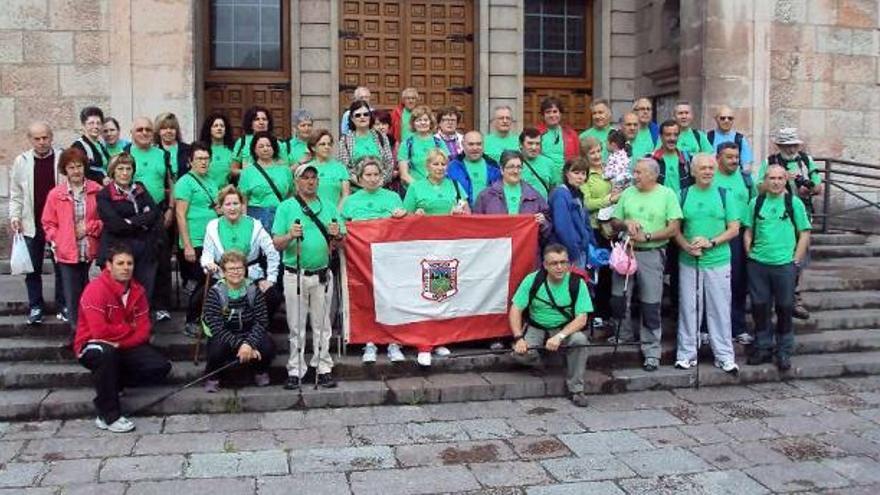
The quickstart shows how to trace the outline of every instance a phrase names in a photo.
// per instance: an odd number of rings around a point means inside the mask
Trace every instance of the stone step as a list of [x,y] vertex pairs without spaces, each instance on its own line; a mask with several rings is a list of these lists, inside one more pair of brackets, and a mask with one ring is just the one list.
[[[91,382],[90,372],[71,359],[59,362],[27,361],[0,363],[0,389],[45,388],[60,389],[89,386]],[[880,351],[880,330],[838,330],[797,336],[795,351],[797,355],[873,351]],[[333,374],[342,380],[368,380],[402,378],[426,375],[424,371],[413,365],[412,355],[407,363],[389,364],[383,355],[375,365],[365,366],[361,364],[359,355],[355,354],[337,361]],[[517,369],[516,365],[507,355],[435,359],[434,366],[430,373],[503,372]],[[641,362],[638,346],[621,347],[615,355],[612,349],[594,349],[590,356],[590,367],[636,366]],[[172,384],[182,384],[199,377],[204,371],[204,361],[195,366],[192,360],[175,360],[168,381]],[[286,355],[280,355],[273,361],[270,373],[274,381],[281,383],[286,375]],[[247,371],[227,373],[224,379],[238,385],[248,385],[251,377]],[[662,361],[669,364],[675,360],[675,345],[671,338],[663,343]],[[700,360],[712,361],[711,350],[704,346],[701,350]],[[549,360],[549,366],[554,369],[561,369],[561,360]],[[747,351],[745,347],[737,345],[736,350],[738,356],[745,356]],[[457,351],[463,353],[479,351],[476,347]]]
[[865,244],[861,245],[821,245],[812,247],[810,251],[812,258],[817,260],[821,259],[844,258],[864,258],[880,256],[880,245],[874,244]]
[[[275,384],[266,388],[246,387],[225,387],[217,394],[207,394],[197,385],[147,410],[144,414],[173,414],[254,412],[302,408],[362,406],[386,404],[414,404],[562,396],[565,391],[563,378],[560,372],[541,373],[520,371],[516,372],[445,373],[384,380],[342,381],[337,388],[315,390],[309,385],[298,391],[285,391]],[[832,353],[815,356],[794,356],[792,369],[781,375],[773,365],[744,366],[738,375],[728,375],[707,362],[692,370],[683,371],[666,366],[655,372],[645,372],[640,368],[590,369],[585,373],[586,391],[591,394],[657,389],[668,389],[699,386],[718,386],[806,378],[826,378],[880,373],[880,352]],[[48,419],[89,417],[94,414],[92,402],[94,391],[87,387],[55,390],[50,388],[6,391],[0,396],[0,419]],[[166,386],[127,390],[123,399],[123,412],[127,414],[173,389]]]
[[812,247],[813,246],[844,245],[854,245],[863,244],[868,240],[868,236],[860,234],[850,233],[830,233],[826,234],[816,233],[812,233],[810,237]]
[[818,311],[851,309],[880,308],[880,296],[877,291],[849,291],[845,292],[836,292],[831,294],[824,292],[806,292],[802,294],[802,299],[805,306],[811,311]]
[[880,290],[880,257],[855,260],[842,258],[813,261],[804,273],[801,283],[802,292],[856,291]]
[[880,309],[868,308],[870,309],[852,309],[823,311],[811,312],[809,320],[795,320],[795,332],[804,332],[834,330],[861,329],[880,328]]

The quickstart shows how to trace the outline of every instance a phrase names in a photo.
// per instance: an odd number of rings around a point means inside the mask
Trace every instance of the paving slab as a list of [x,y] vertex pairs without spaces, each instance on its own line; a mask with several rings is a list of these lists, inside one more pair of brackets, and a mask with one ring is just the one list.
[[9,462],[16,457],[26,442],[20,439],[19,441],[0,441],[0,464],[4,464]]
[[298,450],[318,448],[343,447],[353,446],[353,442],[346,427],[337,427],[335,428],[316,428],[296,430],[273,430],[274,437],[278,440],[282,448],[290,450]]
[[101,437],[99,441],[85,440],[81,438],[59,438],[37,439],[29,441],[27,445],[20,454],[19,458],[28,461],[56,460],[67,459],[115,457],[125,456],[131,453],[137,439],[136,435],[109,435],[105,437]]
[[726,471],[713,471],[689,475],[686,477],[697,486],[701,487],[706,493],[716,495],[760,495],[770,493],[767,489],[742,472],[735,470],[728,470]]
[[517,454],[506,443],[499,440],[486,440],[431,444],[404,445],[396,446],[393,453],[402,467],[455,465],[460,464],[470,464],[488,462],[509,461],[517,459]]
[[563,442],[576,456],[587,457],[597,454],[639,451],[652,449],[652,445],[635,433],[630,431],[605,431],[593,433],[571,434],[558,435],[559,440]]
[[486,419],[473,419],[457,421],[458,426],[461,427],[472,440],[481,440],[511,438],[517,436],[518,432],[507,423],[506,419],[496,418],[488,418]]
[[[257,490],[260,495],[289,495],[294,486],[299,493],[311,495],[337,495],[350,493],[348,484],[345,474],[341,473],[295,473],[288,476],[281,476],[261,477],[256,480]],[[207,495],[215,495],[219,492]]]
[[62,421],[53,420],[48,421],[35,421],[23,422],[5,423],[2,440],[25,440],[41,438],[50,438],[56,436],[62,424]]
[[[127,488],[127,484],[119,482],[104,482],[102,483],[91,483],[67,485],[63,487],[61,495],[124,495]],[[150,483],[148,482],[134,482],[131,487],[137,486],[142,483]],[[162,495],[167,495],[167,493],[163,493]],[[53,486],[52,490],[56,489]]]
[[496,462],[494,463],[483,463],[470,465],[470,470],[481,484],[488,487],[522,486],[546,484],[553,481],[539,464],[534,462]]
[[541,461],[542,466],[557,480],[565,482],[588,481],[610,480],[635,476],[635,472],[619,459],[610,455],[596,455],[583,458],[568,458],[552,459]]
[[201,432],[199,433],[153,434],[149,434],[139,437],[133,449],[133,454],[138,455],[176,453],[223,452],[226,438],[225,433],[217,433]]
[[444,466],[440,467],[423,467],[415,468],[357,472],[350,474],[351,490],[354,495],[414,495],[445,492],[451,493],[478,490],[480,486],[473,474],[465,466]]
[[459,441],[469,440],[469,438],[466,432],[455,422],[451,422],[433,421],[435,422],[417,423],[410,423],[405,426],[408,433],[415,443],[429,443]]
[[682,430],[677,427],[671,427],[649,428],[636,430],[635,433],[640,437],[648,441],[655,447],[686,447],[693,446],[698,444],[697,440],[685,434]]
[[387,446],[366,446],[362,447],[349,447],[299,450],[290,452],[290,466],[293,473],[334,472],[356,471],[380,469],[388,469],[396,467],[397,463],[391,448]]
[[233,477],[279,475],[289,474],[288,460],[287,453],[282,450],[270,450],[266,451],[192,454],[186,467],[185,476],[189,478],[210,478]]
[[127,481],[150,480],[172,479],[181,477],[186,460],[183,455],[164,455],[156,456],[114,457],[106,460],[102,466],[99,475],[99,481]]
[[594,431],[605,430],[631,429],[675,425],[682,424],[682,421],[664,410],[638,410],[636,411],[602,412],[586,411],[573,413],[572,416],[587,428]]
[[100,459],[77,459],[75,460],[64,460],[54,461],[49,463],[49,472],[41,479],[41,485],[60,485],[65,486],[73,484],[93,483],[97,481],[98,473],[102,460]]
[[0,466],[0,487],[27,487],[35,484],[36,480],[46,472],[48,468],[46,464],[41,462],[14,462]]
[[361,425],[351,427],[351,435],[353,443],[357,446],[378,445],[399,445],[411,443],[412,439],[405,425],[397,424],[382,424],[378,425]]
[[617,456],[637,473],[642,476],[647,477],[682,474],[706,471],[712,467],[694,454],[684,449],[672,447],[638,452],[633,452]]
[[586,431],[584,427],[577,422],[574,418],[567,414],[557,413],[553,413],[540,416],[524,416],[507,419],[507,423],[513,428],[522,434],[527,435],[541,435],[571,433],[577,433]]
[[255,490],[255,481],[251,479],[240,479],[230,478],[228,479],[188,479],[152,482],[140,482],[132,483],[127,493],[129,495],[162,495],[175,494],[198,495],[253,495]]
[[556,437],[548,436],[521,436],[515,438],[509,439],[509,443],[520,457],[526,460],[537,460],[572,456],[573,454],[565,444]]
[[812,461],[808,461],[779,465],[772,465],[762,466],[746,469],[745,473],[773,491],[778,492],[792,492],[796,491],[828,489],[844,487],[850,484],[848,480],[830,468],[818,462]]
[[875,460],[869,458],[858,456],[848,456],[835,459],[825,459],[820,462],[831,469],[858,484],[880,484],[880,464]]

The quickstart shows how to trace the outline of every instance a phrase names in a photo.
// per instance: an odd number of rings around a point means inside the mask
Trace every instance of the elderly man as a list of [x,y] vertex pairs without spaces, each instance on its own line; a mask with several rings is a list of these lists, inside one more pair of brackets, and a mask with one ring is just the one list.
[[[777,367],[781,372],[791,368],[791,357],[794,347],[793,320],[794,293],[798,267],[805,260],[809,246],[811,225],[803,202],[795,195],[787,194],[785,189],[789,173],[781,164],[770,164],[766,169],[764,187],[765,191],[751,201],[749,210],[744,220],[746,226],[745,243],[748,259],[748,282],[756,333],[755,349],[748,360],[748,364],[755,365],[771,361],[775,355]],[[771,328],[770,307],[775,307],[776,319],[775,333]]]
[[715,116],[716,128],[707,133],[707,140],[716,152],[721,144],[728,142],[732,142],[736,144],[741,164],[743,170],[749,172],[752,168],[753,159],[752,150],[746,137],[733,129],[734,123],[734,117],[732,109],[726,105],[722,105],[717,110]]
[[530,127],[523,130],[519,137],[520,151],[523,157],[523,164],[522,179],[533,187],[545,200],[554,186],[560,182],[561,178],[553,177],[553,164],[551,160],[541,153],[541,133],[537,128]]
[[629,147],[627,151],[630,157],[634,157],[638,158],[642,157],[646,154],[650,154],[653,148],[644,150],[643,156],[634,154],[633,147],[638,136],[640,128],[638,115],[633,112],[627,112],[622,117],[620,121],[620,129],[624,136]]
[[509,322],[514,341],[514,352],[517,360],[525,364],[540,365],[538,349],[543,348],[550,352],[564,351],[566,359],[566,383],[569,399],[578,407],[587,407],[583,377],[588,359],[587,338],[582,332],[593,308],[587,287],[583,280],[570,272],[570,265],[566,248],[559,244],[551,244],[544,249],[542,269],[527,275],[520,284],[512,299],[509,314]]
[[653,120],[653,107],[650,98],[641,97],[634,101],[632,108],[633,112],[637,115],[638,119],[639,128],[635,138],[631,143],[633,157],[640,158],[653,152],[659,142],[659,127]]
[[745,250],[743,240],[745,217],[748,213],[749,203],[756,194],[756,189],[751,174],[743,170],[740,164],[739,149],[734,142],[728,141],[718,145],[717,158],[718,165],[713,184],[726,191],[726,201],[730,208],[735,210],[737,219],[740,223],[740,232],[729,242],[731,257],[731,314],[732,336],[740,344],[747,345],[753,343],[753,337],[748,333],[745,314],[747,287]]
[[[634,183],[621,194],[613,214],[612,225],[615,230],[626,233],[634,244],[638,270],[635,275],[641,306],[640,340],[644,361],[643,366],[646,371],[654,371],[658,368],[661,354],[661,319],[660,308],[663,292],[663,280],[666,245],[677,235],[682,214],[677,194],[670,189],[658,184],[659,164],[653,158],[644,158],[637,161],[634,172]],[[612,273],[612,313],[621,325],[620,342],[633,341],[633,332],[628,323],[629,315],[626,315],[626,298],[630,297],[630,290],[624,291],[624,286],[631,287],[633,282],[628,282],[619,273]]]
[[652,156],[661,166],[659,182],[672,190],[678,195],[682,189],[692,183],[689,164],[692,154],[680,150],[677,145],[680,141],[680,127],[675,121],[667,120],[660,125],[662,146],[654,152]]
[[411,113],[418,103],[419,97],[418,91],[412,87],[407,87],[401,91],[401,101],[397,107],[392,111],[391,120],[392,118],[391,133],[397,143],[404,143],[413,131],[411,125]]
[[475,201],[482,191],[497,181],[501,179],[501,172],[497,163],[483,153],[483,135],[478,131],[470,131],[463,136],[463,153],[456,157],[448,164],[447,177],[458,183],[466,193],[469,205],[473,208]]
[[512,107],[505,105],[496,107],[493,111],[493,115],[491,123],[491,131],[485,138],[485,142],[484,146],[486,155],[497,162],[504,151],[519,149],[519,143],[518,136],[512,132],[513,120],[513,116]]
[[604,99],[597,99],[590,102],[591,118],[592,127],[584,131],[578,137],[582,141],[587,137],[593,137],[599,141],[602,147],[602,158],[603,162],[607,160],[608,154],[607,148],[608,134],[613,128],[611,124],[613,118],[610,103]]
[[[364,101],[369,105],[371,98],[371,93],[368,87],[363,86],[359,86],[354,89],[352,97],[352,102],[359,101]],[[351,131],[348,126],[349,120],[349,111],[346,109],[340,120],[340,136],[349,134]]]
[[312,164],[301,164],[295,170],[296,196],[283,201],[278,207],[272,228],[273,240],[276,249],[281,252],[285,271],[283,278],[285,302],[289,332],[290,351],[287,367],[288,378],[283,388],[290,390],[298,390],[306,373],[305,352],[306,320],[310,319],[313,332],[313,355],[309,366],[314,367],[317,374],[316,380],[324,389],[337,386],[332,374],[333,361],[329,349],[332,328],[330,310],[334,279],[329,266],[331,250],[339,243],[344,232],[344,223],[338,222],[339,215],[336,205],[317,196],[318,177],[317,170]]
[[692,156],[697,153],[714,153],[714,149],[703,132],[692,128],[693,120],[693,112],[691,104],[686,101],[679,101],[674,108],[674,118],[679,127],[679,136],[678,149]]
[[[29,311],[26,321],[29,326],[42,323],[44,306],[42,287],[42,267],[45,254],[46,239],[40,220],[49,193],[56,185],[60,179],[58,164],[61,150],[53,148],[53,132],[47,124],[38,122],[30,125],[26,134],[32,148],[16,157],[10,170],[9,187],[9,208],[10,228],[14,234],[23,234],[34,270],[25,276],[29,307]],[[55,265],[55,300],[58,312],[57,318],[67,322],[67,310],[65,306],[59,269]]]
[[738,207],[727,198],[727,191],[719,188],[713,184],[716,166],[715,158],[711,155],[699,153],[694,158],[690,167],[696,182],[681,192],[682,226],[674,239],[680,248],[679,263],[680,276],[679,319],[678,323],[676,368],[688,369],[697,364],[698,346],[697,333],[705,316],[707,324],[710,345],[715,358],[715,366],[728,373],[737,373],[739,368],[735,362],[731,337],[730,252],[727,243],[739,234]]
[[[822,194],[824,190],[821,175],[811,156],[802,150],[803,141],[799,137],[797,128],[782,128],[776,132],[774,142],[778,149],[778,153],[769,156],[762,164],[759,170],[757,180],[763,193],[769,184],[764,180],[768,165],[779,164],[787,170],[787,180],[785,186],[787,193],[799,197],[805,206],[809,218],[813,215],[813,208],[812,197]],[[796,297],[794,309],[794,317],[800,319],[809,319],[809,313],[801,302],[800,291],[796,288]],[[796,287],[799,286],[800,274],[809,262],[809,252],[798,268]]]

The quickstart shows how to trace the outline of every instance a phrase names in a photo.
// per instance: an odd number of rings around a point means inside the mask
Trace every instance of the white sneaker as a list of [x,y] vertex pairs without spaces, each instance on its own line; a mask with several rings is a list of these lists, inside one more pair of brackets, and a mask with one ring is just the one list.
[[451,352],[447,347],[443,346],[439,346],[435,348],[434,348],[433,352],[435,356],[440,357],[445,357],[450,356]]
[[169,311],[163,310],[157,310],[155,313],[155,319],[157,322],[169,320],[171,319],[171,315]]
[[402,362],[406,360],[405,356],[401,350],[400,345],[396,343],[392,343],[388,345],[387,352],[388,359],[393,363]]
[[744,332],[738,335],[734,338],[734,341],[742,345],[751,345],[754,341],[754,337],[749,334]]
[[365,346],[362,358],[362,363],[367,364],[371,364],[376,362],[377,358],[377,349],[376,345],[369,341]]
[[417,356],[417,363],[421,366],[427,367],[431,366],[431,362],[432,360],[430,352],[419,352]]
[[121,415],[118,419],[109,425],[101,418],[97,417],[95,421],[95,424],[98,429],[105,430],[115,433],[124,433],[129,432],[135,429],[135,426],[133,422]]
[[601,328],[605,326],[605,324],[604,320],[600,317],[594,317],[592,321],[592,327],[595,328]]
[[715,366],[723,370],[724,372],[732,374],[736,374],[739,372],[739,368],[737,364],[733,361],[723,362],[716,361]]
[[685,360],[679,360],[675,362],[675,368],[680,369],[686,370],[691,368],[692,366],[691,361]]

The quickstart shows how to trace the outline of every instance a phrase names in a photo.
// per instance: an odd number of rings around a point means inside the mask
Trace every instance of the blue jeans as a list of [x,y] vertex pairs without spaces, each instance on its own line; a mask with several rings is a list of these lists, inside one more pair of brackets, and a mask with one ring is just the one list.
[[[756,337],[755,347],[757,352],[765,354],[773,354],[775,337],[775,354],[780,358],[787,358],[791,356],[794,348],[793,317],[794,293],[796,270],[793,263],[775,266],[762,264],[749,259],[748,264],[748,280]],[[774,306],[777,320],[775,330],[771,325],[770,308]]]
[[91,264],[90,262],[82,262],[78,263],[58,263],[55,268],[60,272],[65,300],[77,302],[69,305],[68,310],[69,325],[73,333],[76,331],[78,319],[78,303],[84,289],[88,282],[89,271]]
[[732,336],[735,337],[743,333],[747,333],[746,314],[746,296],[748,292],[746,257],[743,240],[743,235],[744,229],[741,229],[739,234],[730,241],[731,263],[731,314]]
[[274,207],[247,206],[247,214],[260,222],[266,230],[271,236],[272,230],[272,226],[276,210],[276,208]]
[[[33,272],[25,276],[25,282],[27,290],[29,306],[30,309],[43,309],[44,303],[42,292],[42,269],[45,252],[46,242],[43,230],[38,226],[34,237],[25,237],[25,241],[27,246],[34,269]],[[63,292],[63,285],[60,271],[54,257],[50,257],[53,263],[55,281],[54,294],[54,299],[59,312],[65,307],[65,300]]]

